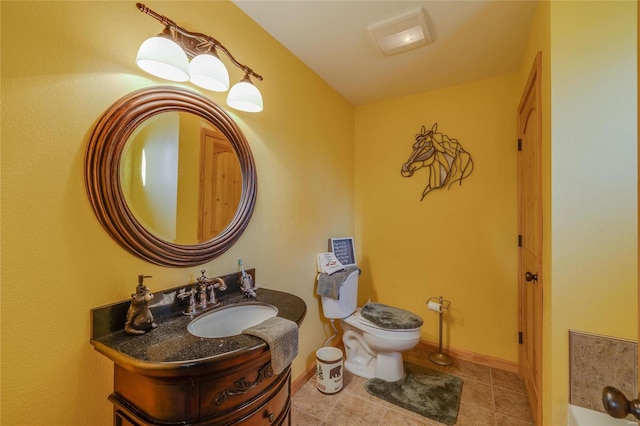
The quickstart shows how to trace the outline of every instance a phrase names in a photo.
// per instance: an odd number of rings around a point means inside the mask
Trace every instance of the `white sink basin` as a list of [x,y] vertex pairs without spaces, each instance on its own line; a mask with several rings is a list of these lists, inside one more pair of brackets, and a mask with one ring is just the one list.
[[278,309],[274,306],[268,304],[252,303],[246,304],[233,305],[216,310],[202,315],[190,322],[187,328],[188,332],[197,337],[212,338],[218,338],[231,336],[240,334],[243,330],[260,323],[268,319],[277,315]]

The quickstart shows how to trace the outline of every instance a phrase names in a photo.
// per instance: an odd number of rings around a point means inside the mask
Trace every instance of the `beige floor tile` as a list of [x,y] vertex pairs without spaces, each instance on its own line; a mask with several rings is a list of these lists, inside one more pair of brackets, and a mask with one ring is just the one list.
[[316,417],[324,420],[327,414],[339,398],[335,395],[325,395],[317,390],[315,381],[308,381],[296,394],[292,399],[292,407],[298,409]]
[[345,389],[349,387],[354,380],[359,378],[359,376],[356,376],[352,374],[344,369],[343,370],[343,389]]
[[365,400],[388,409],[397,409],[399,408],[395,405],[376,396],[372,395],[366,390],[365,385],[368,379],[356,376],[353,376],[353,380],[351,384],[345,390],[345,392],[359,397]]
[[531,423],[532,419],[526,395],[504,389],[498,387],[494,387],[493,390],[494,395],[495,413],[500,414],[520,420]]
[[429,367],[435,363],[430,361],[428,357],[430,352],[417,346],[414,350],[407,352],[403,353],[403,357],[404,361],[423,366]]
[[489,385],[469,379],[463,379],[461,399],[461,403],[475,406],[492,411],[495,410],[492,387]]
[[360,377],[347,372],[345,375],[345,381],[349,383],[344,387],[344,391],[360,396],[364,398],[371,396],[365,389],[365,384],[368,379]]
[[340,397],[325,418],[325,423],[336,426],[365,426],[378,425],[386,410],[383,406],[382,406],[349,393],[345,392]]
[[291,412],[291,426],[320,426],[322,423],[322,419],[318,418],[307,413],[294,407]]
[[521,393],[526,395],[526,392],[523,381],[518,374],[511,372],[494,368],[491,369],[492,386],[498,387]]
[[530,426],[534,425],[531,423],[516,419],[499,414],[496,414],[496,426]]
[[457,421],[454,426],[495,426],[495,412],[474,406],[461,403],[460,406]]
[[490,385],[491,383],[491,375],[489,367],[462,360],[454,360],[453,364],[447,367],[449,373],[460,377],[475,380],[482,383]]
[[491,374],[490,367],[473,363],[468,361],[462,360],[454,359],[452,365],[442,366],[429,361],[428,362],[430,363],[424,366],[435,370],[454,375],[459,377],[474,380],[489,385],[491,384]]

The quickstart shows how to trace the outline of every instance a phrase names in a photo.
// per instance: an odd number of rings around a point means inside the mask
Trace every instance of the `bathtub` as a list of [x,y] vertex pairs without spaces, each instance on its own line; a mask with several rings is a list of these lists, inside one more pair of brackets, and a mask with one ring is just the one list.
[[637,423],[631,420],[614,418],[606,414],[574,405],[568,404],[567,407],[567,426],[626,426],[637,425]]

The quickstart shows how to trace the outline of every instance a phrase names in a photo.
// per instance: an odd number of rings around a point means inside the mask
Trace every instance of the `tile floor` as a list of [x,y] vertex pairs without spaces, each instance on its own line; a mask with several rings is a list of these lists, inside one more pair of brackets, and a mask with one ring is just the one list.
[[[463,379],[462,394],[456,426],[530,426],[532,422],[523,383],[517,374],[461,360],[454,360],[453,365],[444,367],[436,365],[429,360],[427,351],[419,346],[417,348],[404,354],[405,361],[421,365],[455,375]],[[314,376],[292,397],[292,425],[307,426],[352,426],[363,425],[370,426],[421,425],[442,426],[443,424],[401,408],[368,394],[364,387],[366,380],[346,372],[343,383],[343,390],[335,395],[326,395],[318,392]]]

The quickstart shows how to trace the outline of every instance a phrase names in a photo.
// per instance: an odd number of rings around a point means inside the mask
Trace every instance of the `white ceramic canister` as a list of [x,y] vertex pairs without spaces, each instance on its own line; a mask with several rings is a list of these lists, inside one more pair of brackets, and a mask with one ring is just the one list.
[[317,387],[320,392],[327,394],[334,394],[340,391],[343,386],[343,354],[340,349],[333,347],[323,347],[316,351],[317,367]]

